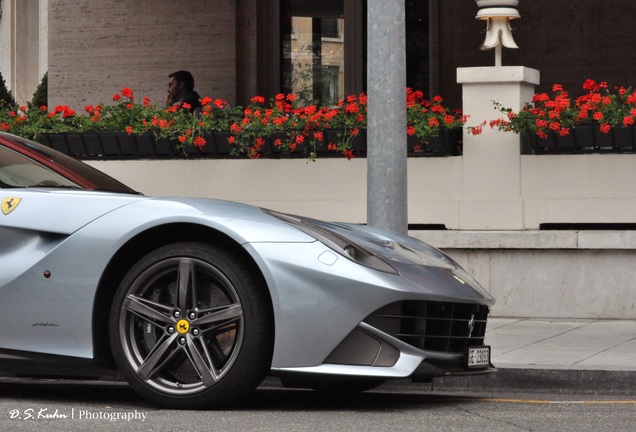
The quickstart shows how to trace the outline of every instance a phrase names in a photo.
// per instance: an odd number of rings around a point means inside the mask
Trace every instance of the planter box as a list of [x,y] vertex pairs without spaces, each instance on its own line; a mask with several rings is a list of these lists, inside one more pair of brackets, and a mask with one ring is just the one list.
[[423,141],[419,138],[415,136],[407,136],[407,142],[408,156],[415,157],[425,157],[454,156],[461,155],[462,151],[462,129],[454,129],[440,128],[438,136],[432,138],[427,142]]
[[629,153],[636,152],[636,129],[632,126],[627,127],[613,128],[607,133],[602,132],[599,125],[582,125],[572,129],[568,135],[561,136],[557,133],[550,131],[547,138],[541,138],[534,134],[524,134],[522,137],[523,142],[528,142],[531,148],[531,153],[538,154],[603,153]]
[[121,154],[119,143],[117,138],[117,134],[111,133],[98,134],[103,148],[104,153],[103,154],[106,158],[110,157],[119,158]]
[[228,142],[228,138],[231,136],[231,132],[216,132],[213,134],[215,143],[216,151],[216,155],[221,158],[226,158],[231,156],[231,152],[234,146]]
[[102,143],[99,134],[93,133],[95,134],[83,134],[84,146],[86,154],[86,157],[95,158],[99,158],[104,153]]
[[[350,139],[351,148],[356,157],[365,156],[367,152],[367,130],[359,130],[359,133],[354,137]],[[329,143],[337,143],[341,141],[345,135],[344,130],[332,129],[325,129],[323,141],[324,146],[321,146],[321,150],[328,153],[327,147]]]
[[49,146],[55,150],[66,154],[70,154],[70,152],[66,138],[66,134],[49,134],[48,137]]
[[153,151],[152,156],[160,158],[170,158],[174,157],[176,153],[174,144],[169,140],[164,138],[155,140],[151,135],[152,141],[152,147]]
[[217,154],[215,137],[213,133],[205,134],[202,137],[206,140],[206,144],[199,150],[199,154],[203,157],[215,157]]
[[[282,148],[286,148],[286,144],[290,144],[293,140],[286,133],[280,132],[274,132],[271,137],[263,137],[266,142],[267,151],[269,151],[269,156],[276,159],[283,158],[303,158],[308,156],[309,149],[306,143],[306,141],[300,144],[296,144],[295,150],[282,150]],[[323,143],[318,143],[316,150],[319,155],[327,156],[326,147],[327,146],[326,137],[323,139]],[[281,143],[280,145],[275,145],[279,139]],[[268,157],[265,153],[264,156]]]
[[156,156],[155,144],[155,140],[153,136],[149,134],[144,134],[139,136],[134,136],[136,147],[136,154],[142,157],[151,157]]
[[[182,151],[178,149],[174,142],[164,138],[156,139],[152,134],[133,135],[125,133],[41,134],[37,137],[37,141],[63,153],[82,159],[94,160],[99,159],[159,159],[182,158],[236,158],[231,154],[235,146],[227,141],[232,133],[228,132],[216,132],[204,135],[206,143],[201,149],[194,146],[185,146]],[[413,137],[408,137],[408,157],[461,155],[462,129],[441,129],[439,136],[424,144]],[[307,139],[292,151],[282,151],[273,144],[276,139],[289,140],[287,136],[282,134],[263,138],[264,142],[261,153],[262,158],[307,158],[311,150]],[[316,152],[319,157],[342,157],[341,153],[328,150],[328,143],[338,143],[344,134],[341,130],[328,129],[323,132],[323,141],[316,144]],[[359,134],[350,141],[355,157],[365,157],[367,152],[367,139],[366,130],[361,130]]]

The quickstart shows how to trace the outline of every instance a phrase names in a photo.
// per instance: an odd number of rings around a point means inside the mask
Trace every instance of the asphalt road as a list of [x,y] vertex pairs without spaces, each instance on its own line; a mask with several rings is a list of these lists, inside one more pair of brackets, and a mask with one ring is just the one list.
[[41,431],[61,431],[88,430],[92,432],[124,430],[129,431],[354,431],[506,431],[577,431],[634,431],[636,427],[636,397],[623,395],[596,395],[517,393],[513,394],[491,393],[466,393],[415,391],[410,388],[391,387],[355,395],[332,395],[273,387],[262,387],[240,406],[230,410],[208,411],[178,411],[161,409],[144,401],[125,385],[100,386],[92,384],[26,383],[0,378],[0,430]]

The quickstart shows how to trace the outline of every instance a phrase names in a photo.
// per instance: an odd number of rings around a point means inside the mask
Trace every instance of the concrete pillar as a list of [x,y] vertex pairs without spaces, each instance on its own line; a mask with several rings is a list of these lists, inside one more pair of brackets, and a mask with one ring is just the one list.
[[39,4],[39,51],[38,49],[39,54],[38,80],[36,86],[39,85],[44,74],[48,72],[48,6],[49,1],[40,1]]
[[[520,160],[521,154],[520,137],[515,134],[491,129],[486,124],[481,135],[473,135],[465,129],[463,140],[463,180],[462,199],[460,205],[460,230],[477,230],[500,229],[508,230],[524,229],[520,172]],[[521,66],[505,66],[503,67],[477,67],[457,69],[457,82],[463,85],[463,110],[469,117],[468,125],[474,125],[504,116],[493,107],[493,100],[517,111],[527,102],[531,101],[535,86],[539,84],[539,71]]]
[[405,30],[405,0],[368,0],[368,43],[367,56],[368,80],[367,183],[367,223],[372,226],[406,234],[408,226],[407,195],[406,97]]
[[2,2],[2,18],[0,22],[0,69],[7,86],[12,93],[16,101],[20,105],[30,101],[46,69],[42,72],[41,50],[40,13],[43,8],[42,3],[46,6],[47,2],[36,0],[11,0]]

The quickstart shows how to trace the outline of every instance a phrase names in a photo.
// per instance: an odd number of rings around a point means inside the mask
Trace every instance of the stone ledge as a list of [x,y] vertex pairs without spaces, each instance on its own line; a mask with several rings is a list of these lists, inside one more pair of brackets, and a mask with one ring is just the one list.
[[599,250],[625,250],[636,249],[636,231],[500,231],[447,231],[425,230],[409,230],[409,235],[441,249],[567,249],[582,250],[586,249]]
[[522,66],[502,66],[496,67],[487,66],[485,67],[461,67],[457,68],[457,83],[462,84],[507,83],[527,83],[537,85],[540,83],[540,73],[538,70]]

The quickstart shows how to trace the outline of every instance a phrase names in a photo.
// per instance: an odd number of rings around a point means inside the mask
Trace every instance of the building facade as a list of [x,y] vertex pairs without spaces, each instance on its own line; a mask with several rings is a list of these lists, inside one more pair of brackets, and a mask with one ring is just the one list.
[[[113,94],[128,86],[155,103],[163,102],[168,73],[184,68],[193,72],[198,93],[244,106],[254,94],[269,98],[278,93],[296,91],[329,104],[334,98],[366,91],[366,9],[364,0],[133,0],[4,0],[0,1],[0,71],[19,102],[29,101],[43,74],[48,71],[49,105],[65,104],[81,110],[84,105],[110,101]],[[465,154],[456,157],[411,159],[408,166],[408,218],[415,235],[449,251],[499,298],[493,312],[499,316],[515,316],[636,318],[636,294],[631,267],[636,251],[636,154],[521,155],[518,137],[504,138],[489,130],[478,139],[465,136]],[[327,160],[308,165],[305,161],[249,160],[183,161],[98,162],[94,164],[148,195],[201,195],[235,200],[321,218],[365,223],[366,167],[364,160]],[[632,0],[521,0],[518,9],[522,19],[513,21],[513,35],[520,49],[503,51],[503,66],[525,66],[541,73],[536,91],[548,90],[558,82],[575,95],[587,78],[608,82],[609,86],[636,87],[636,51],[628,47],[636,28],[631,23],[634,13]],[[484,22],[475,19],[478,8],[472,0],[406,0],[407,84],[430,95],[441,95],[449,107],[465,107],[465,84],[458,83],[458,68],[493,66],[494,52],[479,50],[485,31]],[[487,86],[483,97],[498,101],[500,95],[496,86]]]
[[[352,94],[366,90],[366,0],[214,0],[194,0],[186,2],[171,0],[77,0],[3,0],[0,4],[0,71],[18,100],[28,101],[45,71],[49,72],[51,102],[78,106],[106,99],[123,86],[131,87],[155,101],[162,101],[167,73],[180,69],[193,71],[199,92],[243,105],[254,95],[270,97],[279,92],[295,91],[293,64],[298,66],[298,43],[304,43],[305,54],[311,54],[311,76],[316,82],[316,100],[323,90],[339,88],[341,93]],[[522,18],[513,22],[514,38],[521,49],[505,51],[503,64],[526,66],[541,71],[542,81],[539,90],[547,89],[552,83],[559,83],[574,92],[579,90],[583,81],[588,78],[628,87],[636,84],[633,74],[636,53],[628,47],[636,32],[632,24],[633,6],[629,0],[611,0],[600,2],[589,0],[521,0],[518,9]],[[493,51],[479,51],[485,29],[484,22],[474,19],[478,8],[472,0],[406,0],[407,84],[430,95],[440,94],[452,106],[461,107],[461,89],[456,80],[456,67],[493,65]]]

